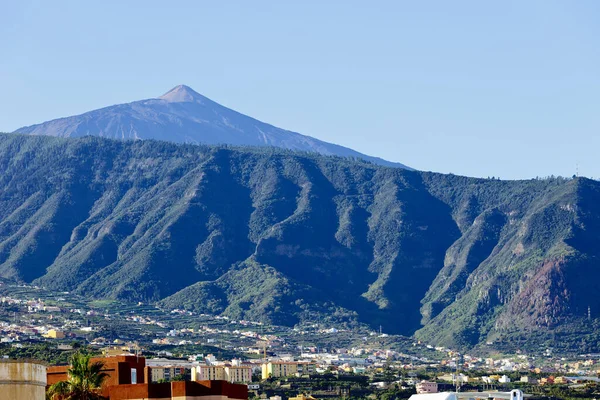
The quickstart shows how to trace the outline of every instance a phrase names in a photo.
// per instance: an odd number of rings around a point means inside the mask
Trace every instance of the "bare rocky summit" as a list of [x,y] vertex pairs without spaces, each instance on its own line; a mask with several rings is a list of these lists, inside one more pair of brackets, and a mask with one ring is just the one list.
[[13,133],[65,137],[81,137],[90,135],[114,139],[127,140],[153,139],[181,143],[208,144],[222,144],[256,146],[272,146],[298,151],[316,152],[320,154],[359,158],[381,165],[411,169],[404,165],[366,155],[342,146],[322,141],[315,138],[275,127],[252,118],[220,105],[196,92],[187,86],[179,85],[158,98],[111,106],[74,116],[52,120],[47,122],[18,129]]

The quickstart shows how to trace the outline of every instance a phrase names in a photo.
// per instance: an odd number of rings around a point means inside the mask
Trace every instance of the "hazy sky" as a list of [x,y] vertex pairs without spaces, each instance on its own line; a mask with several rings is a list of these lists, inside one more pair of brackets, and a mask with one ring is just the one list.
[[600,0],[558,1],[316,1],[24,1],[2,1],[0,13],[0,131],[12,131],[16,128],[113,104],[158,96],[178,84],[186,84],[213,100],[257,119],[420,169],[474,176],[513,178],[574,174],[577,162],[582,175],[600,178]]

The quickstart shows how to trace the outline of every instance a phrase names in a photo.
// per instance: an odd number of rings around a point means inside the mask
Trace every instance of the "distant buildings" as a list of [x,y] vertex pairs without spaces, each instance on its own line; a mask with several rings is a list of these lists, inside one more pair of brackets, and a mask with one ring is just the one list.
[[267,362],[262,364],[262,379],[267,379],[271,377],[275,378],[280,377],[292,376],[306,374],[312,374],[316,372],[316,365],[312,363],[304,362],[276,361]]
[[540,385],[553,384],[554,384],[554,377],[552,376],[548,377],[544,377],[539,380]]
[[146,366],[144,371],[145,377],[145,381],[149,383],[156,383],[162,381],[169,381],[174,379],[180,376],[184,377],[188,374],[190,370],[184,367],[173,366],[161,367],[150,367]]
[[61,339],[65,337],[65,336],[64,332],[55,329],[51,329],[47,331],[47,332],[44,336],[48,338],[59,339]]
[[538,382],[538,380],[536,378],[528,376],[522,376],[520,379],[521,382],[526,383],[533,384],[537,384]]
[[567,384],[571,382],[570,379],[567,378],[563,376],[559,376],[554,379],[554,384]]
[[225,380],[232,383],[246,383],[252,381],[252,368],[249,366],[225,366]]
[[[105,364],[102,372],[108,373],[108,377],[102,389],[101,394],[110,400],[134,400],[149,399],[164,400],[175,399],[179,400],[190,399],[231,400],[229,399],[244,400],[248,398],[248,389],[246,385],[234,384],[221,380],[177,381],[158,383],[153,383],[152,379],[165,379],[186,371],[186,367],[166,366],[147,367],[145,361],[145,357],[123,356],[100,358],[93,358],[91,362],[100,361]],[[47,384],[50,385],[67,379],[67,372],[68,366],[48,367]],[[39,399],[44,399],[44,391],[42,386],[42,395]],[[0,397],[0,399],[13,399],[13,397]],[[27,397],[21,400],[31,399]]]
[[207,380],[225,380],[225,370],[224,366],[220,365],[200,365],[192,367],[192,380],[196,381]]
[[438,393],[438,384],[434,382],[422,381],[415,385],[417,394],[432,393]]
[[247,383],[252,381],[252,366],[243,364],[239,359],[232,360],[231,363],[218,362],[213,355],[210,354],[204,357],[205,364],[196,365],[192,367],[192,380],[198,381],[205,380],[224,380],[233,383]]
[[316,400],[316,398],[310,395],[299,394],[300,395],[293,397],[291,397],[287,400]]

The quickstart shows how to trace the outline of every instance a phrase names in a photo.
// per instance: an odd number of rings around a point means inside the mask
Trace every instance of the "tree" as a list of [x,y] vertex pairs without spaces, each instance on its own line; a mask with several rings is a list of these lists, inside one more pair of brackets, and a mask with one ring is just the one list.
[[78,352],[73,355],[70,361],[72,365],[67,369],[68,380],[58,382],[50,386],[48,390],[47,397],[51,400],[101,400],[106,398],[99,393],[104,382],[109,375],[101,371],[104,367],[104,362],[98,362],[90,363],[91,355],[85,355]]

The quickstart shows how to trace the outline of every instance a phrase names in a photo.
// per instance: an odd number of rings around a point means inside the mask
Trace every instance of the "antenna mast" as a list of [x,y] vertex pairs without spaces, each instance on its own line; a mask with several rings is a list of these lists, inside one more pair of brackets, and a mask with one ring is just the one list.
[[457,394],[460,390],[459,371],[460,356],[459,354],[456,358],[456,363],[455,382],[455,390]]
[[591,321],[591,308],[588,304],[588,311],[587,315],[588,313],[587,317],[588,315],[588,321]]

